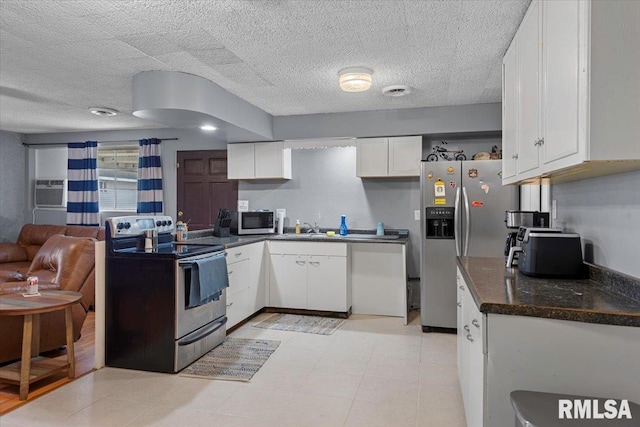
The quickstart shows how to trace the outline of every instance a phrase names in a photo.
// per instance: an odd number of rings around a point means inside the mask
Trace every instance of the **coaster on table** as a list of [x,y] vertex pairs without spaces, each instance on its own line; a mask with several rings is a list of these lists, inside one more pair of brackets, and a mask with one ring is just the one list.
[[31,294],[22,293],[23,297],[30,297],[39,296],[41,295],[38,291],[37,293]]

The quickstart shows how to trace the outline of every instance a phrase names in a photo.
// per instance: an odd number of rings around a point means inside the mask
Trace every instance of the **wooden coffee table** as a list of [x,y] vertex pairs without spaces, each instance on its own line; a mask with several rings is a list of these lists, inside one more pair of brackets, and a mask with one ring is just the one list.
[[[82,299],[82,293],[67,291],[42,291],[39,296],[32,296],[26,297],[19,293],[0,295],[0,316],[24,316],[23,327],[23,336],[21,361],[0,368],[0,382],[20,385],[20,400],[27,399],[30,384],[68,368],[68,378],[75,378],[75,368],[72,314],[71,307]],[[67,348],[67,362],[43,357],[39,357],[40,327],[40,314],[65,309],[66,338]],[[36,356],[32,360],[32,355]]]

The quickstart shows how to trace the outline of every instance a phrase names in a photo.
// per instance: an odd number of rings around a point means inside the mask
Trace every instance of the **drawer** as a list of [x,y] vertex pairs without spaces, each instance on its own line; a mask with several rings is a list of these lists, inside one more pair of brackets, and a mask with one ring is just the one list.
[[272,255],[276,254],[311,255],[343,256],[347,256],[347,243],[343,242],[297,242],[275,241],[269,241],[269,253]]
[[250,255],[249,250],[242,246],[231,248],[226,250],[227,254],[226,258],[228,264],[245,259],[249,259]]
[[240,291],[233,294],[234,295],[228,294],[227,296],[226,303],[227,329],[232,327],[253,313],[248,313],[249,292],[247,288]]
[[250,274],[250,259],[245,259],[240,261],[229,263],[228,261],[227,266],[229,281],[229,286],[227,294],[229,296],[249,288]]

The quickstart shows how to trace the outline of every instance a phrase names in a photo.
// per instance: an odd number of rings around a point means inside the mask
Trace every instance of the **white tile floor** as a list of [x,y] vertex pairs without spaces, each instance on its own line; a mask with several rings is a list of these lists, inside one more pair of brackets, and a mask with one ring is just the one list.
[[403,326],[400,318],[354,315],[334,334],[326,336],[255,328],[251,325],[270,315],[262,314],[233,333],[232,337],[272,339],[281,341],[280,346],[249,383],[188,378],[174,375],[105,368],[77,380],[1,417],[0,426],[146,426],[287,427],[424,426],[461,427],[465,425],[456,364],[456,336],[445,334],[422,334],[418,319],[414,312],[413,320],[409,326]]

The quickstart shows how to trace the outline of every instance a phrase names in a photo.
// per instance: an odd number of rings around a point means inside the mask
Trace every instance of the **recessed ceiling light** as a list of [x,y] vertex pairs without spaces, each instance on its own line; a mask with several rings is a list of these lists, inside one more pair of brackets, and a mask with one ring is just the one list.
[[200,126],[200,129],[206,131],[213,131],[217,130],[217,127],[210,125],[204,125]]
[[359,92],[368,90],[372,84],[372,77],[373,71],[367,68],[361,67],[351,67],[343,69],[339,73],[339,85],[342,90],[348,92]]
[[411,88],[405,85],[391,85],[393,86],[388,86],[382,89],[382,93],[387,96],[392,97],[397,97],[404,96],[410,93],[411,93]]
[[118,111],[114,109],[110,108],[102,107],[90,107],[89,109],[90,113],[100,116],[105,117],[114,116],[118,114]]

